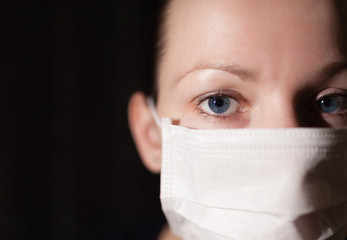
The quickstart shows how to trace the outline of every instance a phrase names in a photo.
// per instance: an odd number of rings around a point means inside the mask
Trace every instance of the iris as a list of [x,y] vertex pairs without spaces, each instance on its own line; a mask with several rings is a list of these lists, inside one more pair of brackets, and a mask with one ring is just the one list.
[[320,99],[318,103],[319,105],[320,110],[325,113],[331,113],[337,110],[339,106],[339,101],[338,97],[334,96],[327,96],[329,97],[324,97]]
[[211,97],[208,101],[208,105],[209,107],[214,113],[221,114],[225,113],[229,108],[230,106],[230,98],[226,97],[218,96],[214,97]]

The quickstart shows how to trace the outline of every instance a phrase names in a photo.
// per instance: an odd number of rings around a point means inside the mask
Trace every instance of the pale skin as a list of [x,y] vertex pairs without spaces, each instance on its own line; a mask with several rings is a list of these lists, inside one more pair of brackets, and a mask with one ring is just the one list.
[[[338,47],[337,36],[337,19],[334,6],[330,0],[190,0],[173,0],[170,6],[167,30],[167,39],[164,56],[158,67],[158,88],[157,111],[160,117],[168,117],[174,119],[176,124],[192,128],[281,128],[304,127],[347,127],[347,74],[345,60]],[[161,165],[161,129],[156,125],[146,104],[146,97],[138,91],[131,98],[129,105],[129,123],[137,148],[146,167],[154,173],[159,173]],[[214,96],[230,104],[218,112],[210,107]],[[318,103],[330,101],[329,96],[339,104],[334,108],[320,108]],[[166,230],[160,239],[177,239]]]

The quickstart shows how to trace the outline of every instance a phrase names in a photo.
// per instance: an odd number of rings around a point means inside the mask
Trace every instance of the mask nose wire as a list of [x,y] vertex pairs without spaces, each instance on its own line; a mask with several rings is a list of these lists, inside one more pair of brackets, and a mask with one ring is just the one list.
[[153,118],[153,119],[158,126],[158,127],[162,128],[162,124],[157,112],[156,107],[154,101],[152,97],[148,96],[146,100],[147,101],[147,105],[150,111]]

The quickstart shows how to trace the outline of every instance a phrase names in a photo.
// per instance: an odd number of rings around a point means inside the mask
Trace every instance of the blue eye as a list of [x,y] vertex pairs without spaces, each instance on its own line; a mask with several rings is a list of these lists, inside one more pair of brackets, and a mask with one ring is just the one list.
[[322,97],[318,102],[318,106],[321,111],[325,113],[332,113],[339,109],[340,103],[340,97],[338,96],[325,96],[327,97]]
[[222,114],[226,112],[229,109],[230,105],[230,99],[227,97],[218,96],[216,97],[212,97],[208,99],[208,105],[211,110],[215,113],[218,114]]
[[200,109],[204,112],[210,115],[227,115],[234,114],[240,111],[241,107],[237,100],[231,97],[227,96],[220,96],[216,95],[218,96],[211,96],[204,99],[199,105]]

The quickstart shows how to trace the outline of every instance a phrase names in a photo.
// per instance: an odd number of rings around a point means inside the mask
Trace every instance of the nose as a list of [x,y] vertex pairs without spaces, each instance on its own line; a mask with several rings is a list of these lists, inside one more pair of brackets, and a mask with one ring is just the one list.
[[302,120],[303,116],[301,116],[299,109],[295,106],[295,102],[287,98],[282,97],[278,98],[273,97],[268,99],[268,100],[261,103],[258,107],[252,114],[252,121],[250,127],[257,128],[292,128],[303,127],[304,125]]
[[287,109],[282,109],[282,110],[267,114],[265,114],[262,118],[254,127],[261,128],[292,128],[303,127],[300,123],[295,113],[291,111],[285,110]]

